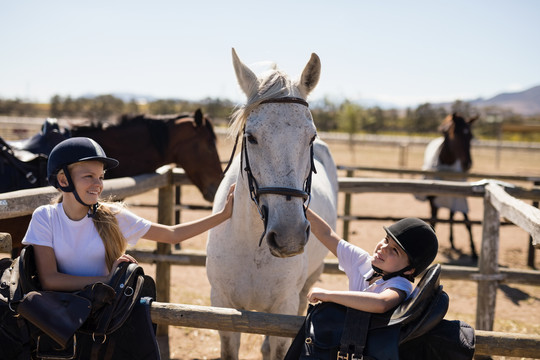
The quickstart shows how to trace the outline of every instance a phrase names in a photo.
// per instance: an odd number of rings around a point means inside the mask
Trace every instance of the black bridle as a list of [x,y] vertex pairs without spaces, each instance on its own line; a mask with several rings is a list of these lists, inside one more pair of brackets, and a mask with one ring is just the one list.
[[[304,183],[304,187],[302,190],[293,188],[283,187],[259,187],[257,182],[252,173],[245,138],[245,126],[242,132],[241,169],[243,166],[243,160],[245,157],[245,167],[242,169],[246,172],[251,200],[255,203],[260,216],[264,224],[264,230],[259,241],[259,247],[266,233],[267,220],[267,210],[266,206],[261,206],[259,200],[261,195],[270,194],[285,196],[288,202],[294,197],[300,197],[307,203],[304,208],[304,216],[309,205],[311,197],[312,174],[317,172],[314,163],[313,141],[310,145],[310,171]],[[303,99],[295,97],[285,97],[273,99],[265,100],[259,104],[274,103],[294,103],[303,105],[309,108],[309,104]],[[233,148],[233,152],[224,173],[228,170],[235,153],[238,140],[238,134]]]

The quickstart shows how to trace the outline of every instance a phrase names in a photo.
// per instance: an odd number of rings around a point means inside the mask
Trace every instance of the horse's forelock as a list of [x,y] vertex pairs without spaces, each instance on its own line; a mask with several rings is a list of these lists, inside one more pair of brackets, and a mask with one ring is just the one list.
[[439,131],[453,139],[454,133],[454,126],[453,115],[447,115],[443,122],[440,125],[438,129]]
[[298,97],[300,93],[299,89],[294,85],[285,73],[276,69],[274,69],[266,73],[264,77],[259,79],[257,91],[253,91],[254,95],[249,98],[247,103],[233,112],[231,119],[229,130],[229,135],[235,137],[241,132],[245,125],[247,118],[251,111],[255,109],[262,102],[266,100],[289,96],[294,96]]

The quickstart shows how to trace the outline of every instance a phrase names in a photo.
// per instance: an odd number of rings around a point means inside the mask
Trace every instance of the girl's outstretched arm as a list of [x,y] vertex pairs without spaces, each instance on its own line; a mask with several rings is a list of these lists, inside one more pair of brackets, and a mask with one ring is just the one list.
[[338,234],[334,232],[330,226],[317,214],[308,208],[306,213],[308,221],[310,221],[311,227],[311,231],[333,254],[337,256],[337,246],[341,238]]
[[175,244],[200,234],[216,226],[231,217],[233,208],[235,183],[229,189],[226,202],[224,207],[221,211],[194,221],[184,223],[171,226],[155,223],[153,223],[148,231],[143,237],[143,238],[160,242]]

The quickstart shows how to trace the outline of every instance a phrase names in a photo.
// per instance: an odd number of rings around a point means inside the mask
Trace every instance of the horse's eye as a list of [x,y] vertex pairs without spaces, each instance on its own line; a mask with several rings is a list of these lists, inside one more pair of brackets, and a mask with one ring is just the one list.
[[256,139],[253,135],[249,134],[248,133],[247,138],[248,142],[251,144],[258,144],[258,143]]

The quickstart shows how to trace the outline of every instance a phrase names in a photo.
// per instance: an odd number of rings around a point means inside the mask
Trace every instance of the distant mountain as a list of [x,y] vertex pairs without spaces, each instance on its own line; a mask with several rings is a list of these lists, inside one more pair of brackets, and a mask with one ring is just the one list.
[[494,106],[511,110],[515,113],[525,116],[538,115],[540,114],[540,86],[536,86],[524,91],[512,93],[503,93],[486,100],[482,99],[477,99],[469,102],[476,107],[483,107]]

